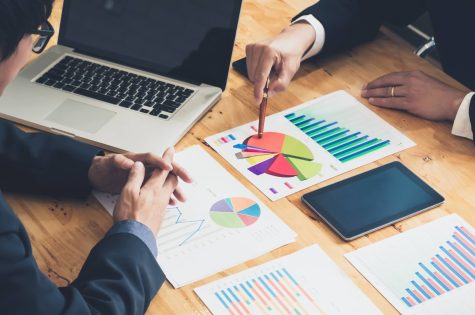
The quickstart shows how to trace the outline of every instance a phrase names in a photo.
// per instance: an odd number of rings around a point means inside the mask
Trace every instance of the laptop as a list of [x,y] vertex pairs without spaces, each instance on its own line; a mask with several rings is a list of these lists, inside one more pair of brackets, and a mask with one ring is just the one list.
[[24,69],[0,98],[0,117],[42,130],[62,135],[118,152],[128,151],[162,153],[167,147],[172,146],[218,101],[226,85],[242,1],[243,0],[64,0],[58,44],[42,54]]

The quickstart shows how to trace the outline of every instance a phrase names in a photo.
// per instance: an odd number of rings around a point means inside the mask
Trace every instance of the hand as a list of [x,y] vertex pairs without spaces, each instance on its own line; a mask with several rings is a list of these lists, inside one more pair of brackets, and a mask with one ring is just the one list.
[[[142,162],[135,162],[130,171],[127,182],[122,190],[120,197],[115,207],[113,215],[114,222],[125,220],[135,220],[149,227],[155,235],[157,234],[161,225],[166,208],[172,195],[177,188],[178,180],[177,176],[172,173],[168,170],[155,169],[148,180],[145,179],[146,174],[146,170]],[[164,154],[164,160],[170,162],[174,152],[169,151]]]
[[[290,26],[274,38],[260,43],[251,44],[246,46],[246,60],[249,79],[254,83],[254,96],[257,104],[261,103],[263,96],[263,91],[268,77],[270,76],[269,97],[285,90],[296,73],[300,66],[301,59],[307,50],[315,41],[315,30],[311,25],[305,22],[300,22]],[[273,75],[270,74],[273,69]]]
[[114,222],[126,220],[135,220],[149,227],[155,235],[157,234],[161,225],[166,208],[173,193],[177,188],[178,178],[173,174],[168,171],[156,169],[142,187],[145,179],[145,168],[142,162],[136,162],[131,170],[126,184],[115,207],[113,215]]
[[[362,91],[362,97],[367,98],[370,104],[382,107],[403,110],[426,119],[433,120],[448,120],[453,121],[464,98],[466,93],[450,86],[420,71],[414,71],[412,72],[405,72],[391,73],[383,76],[367,84]],[[394,97],[391,96],[391,91],[394,86]]]
[[[112,154],[105,156],[96,156],[93,160],[88,173],[90,183],[94,189],[105,192],[114,193],[119,193],[125,184],[129,175],[130,170],[137,160],[147,165],[145,174],[145,178],[150,177],[151,173],[156,169],[171,171],[177,176],[185,182],[191,183],[192,179],[185,169],[175,162],[168,162],[156,155],[151,153],[140,154],[130,153],[124,154]],[[178,195],[183,195],[179,190]]]

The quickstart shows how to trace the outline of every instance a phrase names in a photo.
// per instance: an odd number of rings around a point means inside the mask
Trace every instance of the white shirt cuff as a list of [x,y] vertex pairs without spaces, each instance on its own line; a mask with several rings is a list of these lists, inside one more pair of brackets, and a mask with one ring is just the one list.
[[452,130],[452,134],[458,136],[468,138],[473,140],[473,134],[471,126],[469,111],[470,107],[471,99],[475,94],[475,92],[470,92],[472,93],[467,94],[463,100],[455,118]]
[[302,58],[302,61],[312,57],[318,54],[322,50],[325,40],[325,31],[323,26],[320,21],[317,20],[312,14],[302,16],[295,20],[292,24],[294,24],[300,21],[304,21],[311,25],[314,29],[316,34],[316,40],[312,46],[305,54]]

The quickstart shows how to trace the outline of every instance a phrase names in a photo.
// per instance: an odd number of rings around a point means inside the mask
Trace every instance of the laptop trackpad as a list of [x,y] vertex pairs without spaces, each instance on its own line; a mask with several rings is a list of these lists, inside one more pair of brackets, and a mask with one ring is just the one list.
[[93,106],[80,102],[69,99],[65,101],[46,117],[46,120],[85,132],[91,133],[95,133],[111,119],[115,116],[116,112],[111,111]]

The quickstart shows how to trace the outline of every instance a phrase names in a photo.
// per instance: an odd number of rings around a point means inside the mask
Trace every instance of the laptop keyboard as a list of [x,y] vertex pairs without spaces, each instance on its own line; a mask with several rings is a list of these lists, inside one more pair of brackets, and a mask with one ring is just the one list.
[[35,82],[59,89],[88,97],[161,118],[167,119],[183,104],[190,98],[194,91],[190,89],[113,68],[81,59],[67,56],[40,77]]

